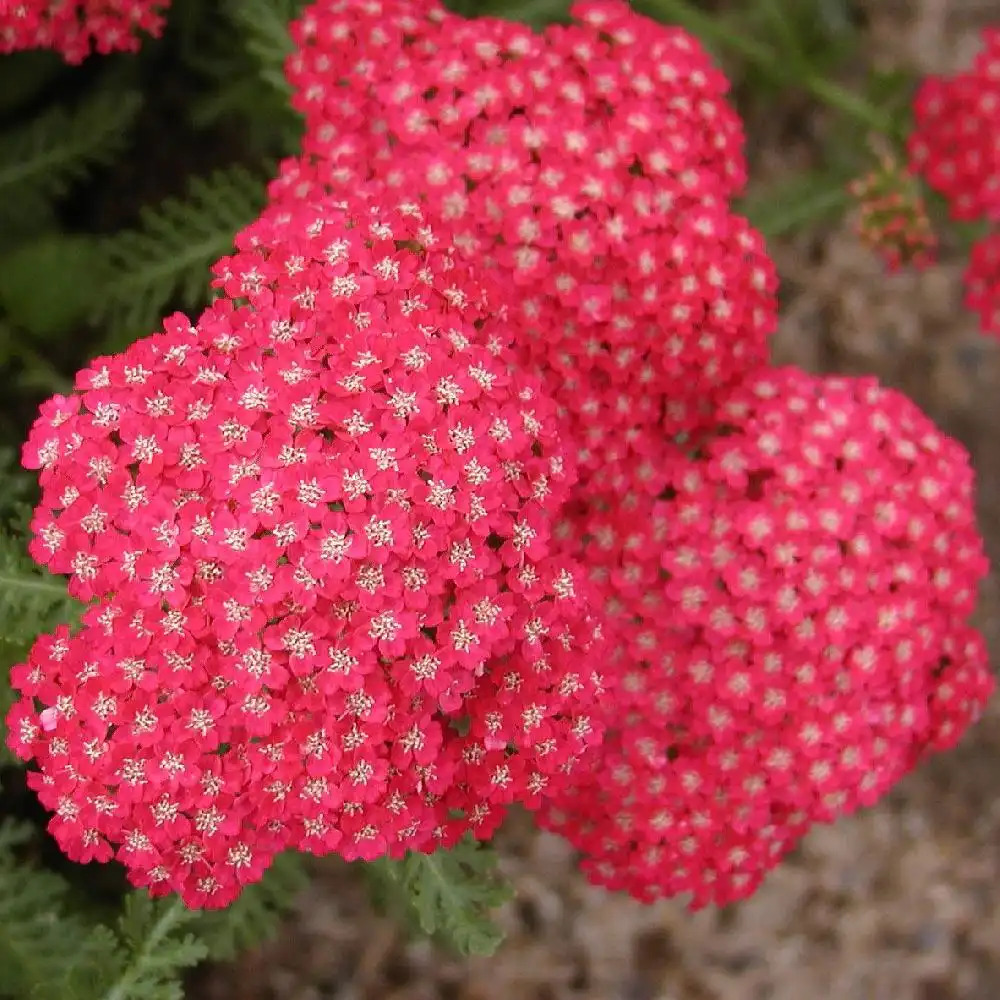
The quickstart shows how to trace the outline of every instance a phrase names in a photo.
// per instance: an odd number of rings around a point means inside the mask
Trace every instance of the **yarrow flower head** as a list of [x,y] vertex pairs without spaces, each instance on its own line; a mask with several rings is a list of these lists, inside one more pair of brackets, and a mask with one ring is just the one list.
[[940,433],[905,397],[868,379],[819,378],[791,369],[779,369],[753,378],[724,406],[716,433],[691,443],[687,457],[649,454],[652,470],[669,464],[669,486],[656,495],[639,476],[579,511],[564,533],[582,551],[597,583],[604,588],[607,626],[621,686],[598,764],[564,794],[552,796],[541,815],[543,825],[566,836],[584,855],[583,868],[593,882],[648,900],[688,893],[696,906],[746,897],[814,822],[824,822],[874,802],[928,752],[952,746],[980,712],[993,688],[984,641],[967,623],[986,564],[974,521],[972,473],[964,449]]
[[47,0],[0,0],[0,54],[30,49],[53,49],[71,64],[79,63],[92,52],[107,54],[117,51],[136,51],[140,44],[140,35],[146,34],[158,37],[164,26],[163,13],[169,5],[168,0]]
[[964,277],[965,293],[965,305],[978,315],[981,329],[984,333],[1000,338],[1000,232],[991,232],[981,237],[973,244]]
[[914,103],[915,126],[909,141],[910,164],[947,200],[953,219],[1000,221],[1000,144],[996,141],[1000,130],[1000,29],[993,27],[982,31],[983,46],[970,69],[951,76],[929,77],[922,82]]
[[[720,198],[737,194],[746,182],[742,123],[725,99],[730,85],[691,34],[643,17],[619,0],[578,3],[570,11],[578,24],[550,27],[538,35],[522,24],[495,18],[461,19],[434,0],[314,0],[291,27],[295,50],[285,66],[295,105],[306,117],[305,150],[321,158],[337,158],[357,143],[369,143],[368,151],[385,160],[399,144],[414,152],[442,134],[456,141],[472,122],[482,134],[519,112],[527,115],[512,153],[523,160],[523,146],[537,150],[560,147],[574,160],[589,148],[603,165],[631,168],[633,175],[676,180],[682,188],[713,189]],[[560,111],[572,115],[562,123],[590,133],[589,137],[571,129],[561,136],[552,134]],[[501,144],[481,135],[479,160],[489,144],[502,159]],[[602,150],[593,144],[600,134],[613,140]],[[431,81],[442,89],[428,94],[420,88]]]
[[12,748],[39,765],[31,779],[44,805],[56,811],[52,831],[71,858],[118,856],[136,883],[177,892],[193,905],[225,906],[285,846],[361,860],[448,845],[467,831],[488,837],[513,800],[531,806],[572,778],[577,761],[600,739],[599,629],[589,614],[584,574],[552,546],[550,524],[572,481],[572,460],[556,429],[555,409],[534,379],[512,370],[503,309],[410,204],[387,211],[363,202],[275,205],[237,238],[237,253],[216,266],[222,296],[192,326],[178,314],[156,335],[80,373],[75,394],[48,402],[24,449],[25,465],[39,469],[42,498],[33,522],[35,559],[70,578],[70,591],[93,604],[80,632],[42,637],[12,680],[23,697],[9,718]]
[[306,117],[305,157],[287,162],[273,190],[303,195],[319,189],[342,190],[374,175],[393,188],[419,195],[430,217],[445,222],[459,246],[518,290],[510,315],[532,367],[543,373],[568,419],[569,435],[582,438],[597,427],[607,440],[586,442],[579,458],[591,468],[605,463],[634,427],[659,419],[668,434],[696,423],[739,376],[766,360],[766,340],[775,325],[775,274],[758,234],[725,206],[745,180],[740,122],[726,102],[727,82],[690,35],[643,18],[619,0],[580,4],[572,9],[578,23],[535,34],[523,26],[493,19],[464,20],[433,4],[355,3],[321,0],[308,8],[294,31],[299,46],[287,66],[297,105]]

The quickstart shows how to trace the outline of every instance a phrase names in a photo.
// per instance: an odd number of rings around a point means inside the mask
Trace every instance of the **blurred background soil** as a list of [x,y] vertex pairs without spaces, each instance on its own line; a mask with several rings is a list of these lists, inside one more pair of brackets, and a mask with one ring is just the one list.
[[[401,937],[392,923],[374,916],[358,873],[334,862],[317,864],[316,877],[276,942],[231,966],[205,970],[191,986],[197,1000],[1000,1000],[1000,699],[958,749],[925,765],[876,808],[815,831],[749,902],[690,915],[679,903],[649,907],[590,888],[575,874],[572,855],[556,839],[535,833],[525,816],[513,816],[498,844],[519,897],[501,915],[510,937],[495,958],[459,961]],[[981,519],[994,565],[1000,566],[1000,344],[982,338],[961,303],[961,259],[951,252],[926,273],[891,276],[857,243],[847,223],[772,245],[784,282],[783,324],[775,341],[775,358],[817,371],[872,373],[911,395],[938,424],[968,445],[979,474]],[[868,0],[868,58],[886,66],[909,64],[926,73],[953,70],[972,58],[978,24],[1000,20],[999,0]],[[746,125],[754,141],[754,173],[775,175],[816,159],[808,128],[799,139],[779,105]],[[1000,580],[995,572],[983,587],[979,620],[1000,666]]]

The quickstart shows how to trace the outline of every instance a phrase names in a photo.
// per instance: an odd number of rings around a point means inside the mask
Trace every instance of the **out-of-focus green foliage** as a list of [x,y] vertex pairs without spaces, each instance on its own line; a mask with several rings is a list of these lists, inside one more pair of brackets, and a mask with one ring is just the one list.
[[498,873],[496,856],[492,848],[466,838],[450,850],[440,850],[430,855],[410,852],[401,860],[384,859],[364,865],[376,903],[403,921],[414,931],[431,937],[464,955],[488,955],[494,952],[503,939],[503,933],[491,916],[491,911],[512,897],[512,888]]

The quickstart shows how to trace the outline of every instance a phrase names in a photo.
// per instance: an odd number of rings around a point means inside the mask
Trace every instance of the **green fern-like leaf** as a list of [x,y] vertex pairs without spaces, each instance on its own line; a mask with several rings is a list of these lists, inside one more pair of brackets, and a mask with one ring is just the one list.
[[141,105],[141,94],[131,91],[109,89],[94,93],[72,110],[56,106],[31,119],[25,126],[0,137],[0,230],[22,226],[35,217],[45,218],[47,203],[65,194],[73,183],[86,176],[93,167],[110,162],[125,144],[129,129]]
[[[22,658],[24,654],[23,647],[17,646],[0,641],[0,700],[0,776],[4,767],[18,766],[19,761],[6,745],[7,726],[4,720],[17,699],[9,681],[9,671],[11,666]],[[4,784],[0,779],[0,788]]]
[[242,36],[245,49],[257,65],[260,77],[284,97],[292,92],[284,76],[284,62],[294,49],[289,33],[289,23],[298,16],[305,4],[303,0],[228,0],[225,7],[226,16]]
[[176,898],[152,901],[144,891],[133,891],[128,895],[116,929],[94,923],[72,908],[68,884],[55,874],[38,868],[17,854],[34,836],[30,826],[7,822],[0,825],[0,997],[25,1000],[183,1000],[180,973],[207,957],[207,947],[190,932],[200,915],[188,909]]
[[284,912],[307,883],[308,877],[301,856],[288,852],[277,857],[260,882],[245,887],[239,898],[224,911],[206,911],[201,915],[196,929],[199,938],[206,943],[211,958],[215,960],[231,960],[243,952],[259,945],[274,935]]
[[99,997],[98,984],[102,973],[114,972],[120,964],[116,939],[104,928],[91,929],[68,909],[68,884],[55,874],[39,869],[17,856],[17,851],[31,840],[34,832],[29,825],[5,822],[0,825],[0,996],[17,1000],[67,1000]]
[[[30,516],[31,500],[35,487],[34,475],[21,467],[19,449],[10,444],[0,444],[0,523],[27,525]],[[0,350],[4,342],[4,327],[0,323]]]
[[0,205],[0,253],[5,253],[17,247],[27,240],[55,233],[60,229],[57,207],[43,198],[29,198],[26,203],[19,200],[12,203]]
[[124,913],[119,923],[119,935],[123,943],[123,960],[113,979],[99,996],[99,1000],[183,1000],[183,991],[178,976],[184,970],[194,966],[207,957],[208,948],[189,931],[197,921],[199,914],[187,908],[175,897],[153,901],[145,892],[135,891],[126,896]]
[[302,117],[290,106],[288,98],[262,80],[254,67],[248,71],[242,61],[231,73],[220,71],[220,65],[213,65],[210,80],[218,77],[205,94],[192,102],[189,109],[192,124],[200,130],[224,122],[238,120],[246,148],[267,157],[295,155],[300,148],[303,125]]
[[223,18],[213,17],[201,26],[197,45],[191,45],[185,55],[185,61],[206,83],[203,94],[195,98],[190,107],[192,124],[200,128],[226,121],[238,120],[242,137],[248,149],[260,150],[265,157],[294,155],[301,144],[302,118],[290,105],[291,90],[284,76],[284,63],[293,48],[288,26],[304,5],[304,0],[228,0],[222,6]]
[[58,624],[71,621],[81,606],[67,594],[65,580],[36,566],[25,553],[23,540],[8,532],[0,532],[0,641],[13,644],[31,641],[38,633],[49,630]]
[[[70,330],[84,317],[89,309],[96,272],[93,238],[81,235],[53,233],[35,238],[0,256],[0,306],[9,319],[34,339],[53,338]],[[6,361],[4,347],[0,341],[0,360]]]
[[429,855],[410,852],[401,860],[382,859],[364,866],[376,904],[402,918],[413,928],[464,955],[492,955],[503,940],[503,932],[491,919],[491,911],[512,897],[512,887],[498,874],[496,855],[492,848],[467,838],[449,850],[442,850]]
[[98,241],[96,250],[101,263],[100,301],[96,303],[91,320],[106,327],[108,333],[100,348],[107,352],[119,350],[127,343],[156,329],[168,304],[193,311],[208,301],[210,265],[230,251],[235,233],[255,218],[265,201],[265,177],[238,165],[191,181],[186,199],[171,198],[142,212],[140,227]]
[[[13,361],[20,369],[15,378],[7,382],[7,388],[17,387],[24,391],[39,395],[64,394],[72,391],[73,383],[53,363],[49,352],[41,345],[33,344],[23,330],[19,329],[5,317],[0,316],[0,368],[9,369]],[[0,521],[4,519],[9,503],[6,470],[2,463],[2,453],[0,453]],[[14,429],[14,439],[19,441],[23,431],[20,423],[10,419],[13,415],[0,414],[0,435],[3,431]],[[21,474],[15,473],[17,480],[21,480]]]

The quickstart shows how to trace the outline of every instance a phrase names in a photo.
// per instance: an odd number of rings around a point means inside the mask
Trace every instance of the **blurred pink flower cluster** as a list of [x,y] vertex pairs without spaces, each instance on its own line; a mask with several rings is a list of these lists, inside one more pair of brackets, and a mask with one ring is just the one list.
[[137,51],[142,33],[158,37],[164,26],[164,14],[170,0],[0,0],[0,54],[31,49],[50,49],[59,53],[68,63],[78,64],[93,52],[107,54],[118,51]]
[[953,220],[988,224],[989,230],[974,242],[965,276],[966,305],[978,315],[983,332],[1000,338],[1000,232],[996,228],[1000,223],[1000,28],[994,27],[982,31],[982,48],[969,69],[950,75],[930,77],[922,82],[914,103],[915,126],[909,141],[911,164],[945,200]]

